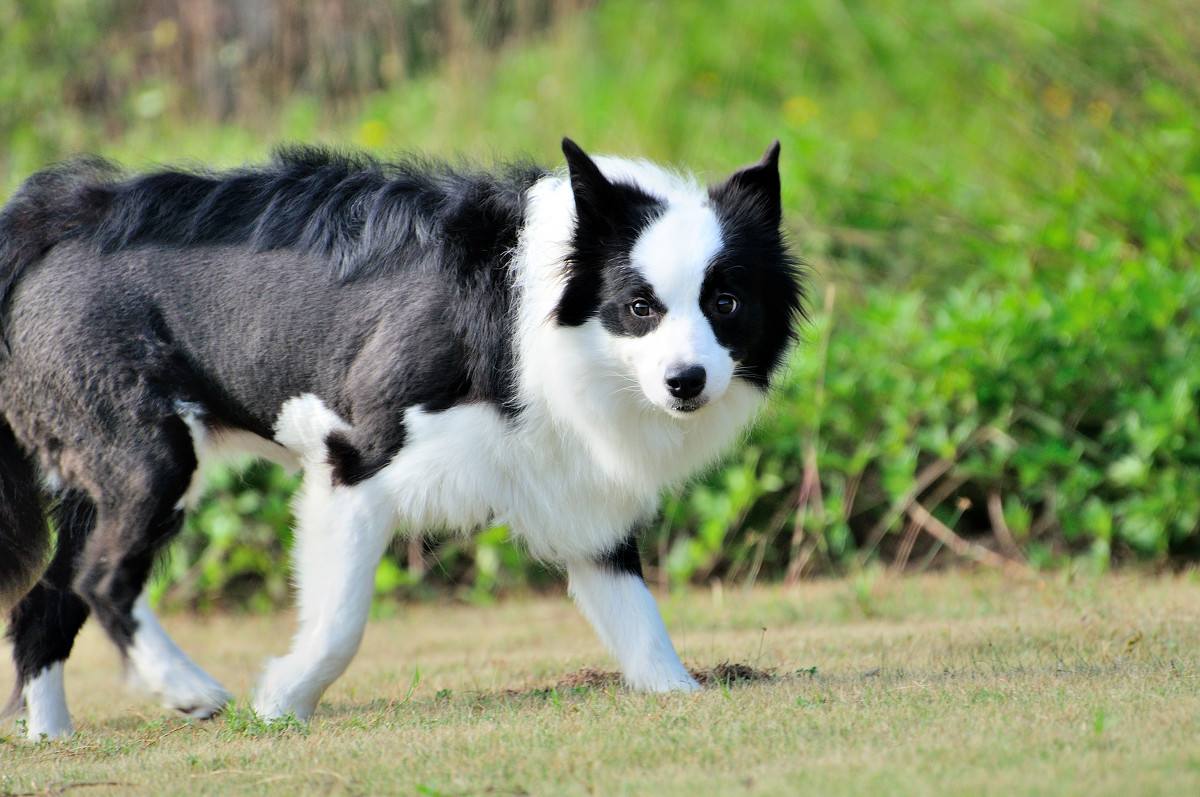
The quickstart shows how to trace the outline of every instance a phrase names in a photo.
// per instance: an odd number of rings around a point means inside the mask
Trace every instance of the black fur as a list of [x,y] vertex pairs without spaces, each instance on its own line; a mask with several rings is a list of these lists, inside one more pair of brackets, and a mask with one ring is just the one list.
[[21,710],[21,692],[24,685],[46,668],[69,657],[76,636],[89,614],[88,605],[72,589],[78,557],[94,524],[95,507],[86,495],[78,491],[69,491],[52,505],[52,514],[57,535],[56,553],[40,582],[17,604],[10,617],[7,635],[12,644],[17,675],[13,697],[0,716]]
[[23,595],[44,565],[49,536],[43,513],[34,465],[31,459],[18,443],[9,426],[0,415],[0,609],[6,608]]
[[403,410],[416,404],[435,412],[463,402],[490,402],[506,414],[516,413],[509,253],[516,245],[526,189],[546,172],[529,166],[510,167],[497,176],[415,161],[392,164],[304,149],[285,151],[265,167],[218,174],[165,171],[124,180],[101,161],[76,161],[31,177],[0,214],[0,385],[0,587],[20,598],[43,562],[45,530],[36,479],[38,467],[88,495],[95,507],[95,524],[82,551],[73,551],[21,604],[14,617],[19,681],[66,652],[88,606],[123,650],[137,629],[131,611],[156,554],[181,525],[177,505],[197,464],[188,430],[178,416],[184,402],[210,426],[244,429],[269,439],[283,401],[312,392],[353,425],[353,431],[329,438],[329,456],[339,483],[352,484],[379,470],[404,443]]
[[[709,195],[722,226],[725,244],[710,268],[701,292],[701,301],[719,342],[731,351],[738,364],[738,376],[764,389],[796,335],[796,321],[804,309],[798,262],[790,253],[781,230],[780,180],[778,171],[779,143],[775,142],[759,163],[739,171],[723,183],[710,189]],[[714,303],[719,293],[730,293],[739,298],[740,307],[734,315],[723,316],[715,312]]]
[[[334,485],[355,485],[378,473],[387,464],[388,450],[369,452],[364,446],[356,446],[344,432],[334,432],[327,436],[325,443],[328,454],[328,462],[332,468],[332,477]],[[398,431],[388,444],[387,449],[399,450],[404,444],[404,429],[402,419],[396,419]]]
[[562,147],[567,161],[576,207],[577,222],[572,240],[572,251],[568,261],[568,280],[555,314],[558,323],[564,326],[579,326],[597,315],[601,306],[614,301],[615,281],[610,277],[620,272],[628,274],[629,253],[640,233],[664,211],[665,204],[636,187],[607,179],[592,160],[570,138],[563,138]]
[[[129,440],[131,449],[119,455],[113,452],[100,452],[97,470],[107,474],[108,482],[94,488],[95,526],[83,549],[71,587],[84,599],[123,654],[138,627],[131,611],[143,589],[157,555],[181,528],[183,516],[178,504],[187,490],[198,463],[189,431],[183,421],[176,417],[166,419],[153,428],[120,428],[120,421],[114,422],[119,434]],[[125,469],[117,472],[111,465],[120,458]]]
[[[372,406],[399,407],[421,404],[435,411],[463,401],[492,401],[509,413],[517,411],[512,382],[511,303],[506,256],[516,242],[526,188],[546,172],[525,164],[510,168],[499,177],[414,161],[391,164],[308,149],[283,150],[267,167],[214,175],[167,171],[118,182],[95,163],[58,168],[30,179],[0,219],[0,299],[7,299],[21,274],[57,243],[76,242],[55,252],[59,263],[78,262],[80,283],[90,276],[102,293],[119,262],[137,295],[91,302],[105,334],[141,337],[154,352],[156,373],[181,398],[201,404],[214,422],[267,435],[281,403],[303,386],[348,418],[369,414]],[[386,348],[388,362],[404,362],[404,376],[372,372],[373,359],[362,355]],[[264,368],[231,373],[248,359]],[[0,330],[12,325],[9,313],[0,315]]]
[[[717,337],[738,363],[738,376],[764,389],[795,335],[795,320],[804,307],[797,262],[789,252],[780,227],[781,215],[780,179],[778,171],[779,145],[776,141],[759,163],[736,172],[723,183],[709,189],[709,199],[723,228],[725,246],[710,265],[700,299]],[[640,233],[666,210],[662,202],[636,188],[607,180],[593,161],[569,139],[564,139],[563,148],[569,168],[579,221],[572,240],[568,280],[556,316],[560,325],[577,326],[596,316],[611,335],[642,336],[656,329],[664,309],[651,287],[630,264],[630,252]],[[739,311],[727,317],[714,311],[715,298],[723,292],[739,297]],[[649,317],[637,317],[629,309],[635,299],[647,300],[653,312]]]
[[80,158],[44,170],[28,178],[18,191],[0,211],[0,360],[7,352],[7,342],[4,332],[4,314],[12,292],[27,268],[38,262],[54,245],[79,233],[82,228],[92,228],[99,222],[104,203],[95,201],[92,195],[95,187],[115,178],[115,171],[110,164],[98,158]]
[[640,553],[638,548],[636,532],[632,532],[615,548],[597,560],[600,565],[616,573],[633,575],[643,579],[643,572]]
[[[634,269],[625,264],[617,264],[609,267],[604,278],[601,291],[597,298],[598,306],[596,313],[601,323],[611,335],[639,337],[650,333],[659,325],[665,308],[656,295],[652,286]],[[648,303],[651,315],[640,317],[631,312],[631,304],[639,299]]]

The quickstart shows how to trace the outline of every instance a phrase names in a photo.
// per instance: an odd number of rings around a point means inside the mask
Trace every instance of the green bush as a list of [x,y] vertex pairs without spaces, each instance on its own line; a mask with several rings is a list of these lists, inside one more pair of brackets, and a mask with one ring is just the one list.
[[[1169,269],[1153,257],[1130,253],[1082,266],[1055,281],[1027,279],[992,288],[970,279],[932,303],[926,293],[879,290],[818,316],[812,344],[801,350],[771,412],[740,457],[671,505],[672,547],[666,566],[680,580],[719,570],[733,577],[785,573],[799,556],[837,568],[898,544],[880,535],[906,525],[891,509],[914,497],[963,534],[992,534],[999,523],[1033,564],[1044,565],[1065,554],[1086,553],[1101,567],[1119,553],[1158,559],[1196,549],[1200,517],[1200,273]],[[819,477],[819,486],[800,509],[806,461]],[[989,500],[1000,510],[994,517],[986,510]]]

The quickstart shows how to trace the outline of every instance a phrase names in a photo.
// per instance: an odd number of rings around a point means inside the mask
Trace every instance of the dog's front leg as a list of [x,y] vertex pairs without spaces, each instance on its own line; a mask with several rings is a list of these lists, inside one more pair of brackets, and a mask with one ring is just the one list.
[[297,505],[297,524],[294,555],[294,575],[298,588],[299,628],[290,653],[269,663],[257,689],[253,705],[256,712],[266,718],[279,718],[290,714],[305,721],[312,715],[325,689],[342,674],[357,651],[362,638],[374,590],[374,574],[391,536],[394,513],[381,488],[370,480],[355,486],[332,487],[329,467],[315,463],[306,468],[304,483]]
[[635,543],[630,538],[612,553],[599,559],[575,561],[568,564],[569,590],[577,605],[596,630],[602,641],[617,660],[627,683],[635,689],[658,692],[695,690],[700,687],[682,664],[669,637],[654,599],[644,581]]

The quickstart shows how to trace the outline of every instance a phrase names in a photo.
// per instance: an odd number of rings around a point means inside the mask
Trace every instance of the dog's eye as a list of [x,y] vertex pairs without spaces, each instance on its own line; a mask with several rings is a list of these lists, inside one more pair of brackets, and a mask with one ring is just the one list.
[[629,311],[635,316],[644,318],[653,315],[653,309],[648,301],[638,298],[629,304]]
[[717,313],[724,315],[732,315],[738,309],[739,303],[736,297],[727,293],[722,293],[717,296],[715,302],[715,308]]

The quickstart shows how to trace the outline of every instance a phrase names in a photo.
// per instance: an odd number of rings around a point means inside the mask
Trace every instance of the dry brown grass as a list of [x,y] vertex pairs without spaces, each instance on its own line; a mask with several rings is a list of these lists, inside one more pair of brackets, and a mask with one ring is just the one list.
[[[685,659],[712,683],[698,695],[661,697],[628,693],[619,687],[590,631],[565,599],[515,600],[491,607],[428,605],[388,608],[374,621],[352,670],[331,690],[311,728],[259,723],[242,709],[210,723],[186,723],[126,695],[119,686],[116,657],[94,628],[86,630],[67,672],[79,735],[68,742],[31,745],[10,736],[0,742],[0,794],[349,793],[453,794],[713,794],[1200,793],[1199,586],[1195,578],[1122,577],[1016,585],[989,575],[954,574],[905,579],[874,577],[804,584],[794,589],[694,592],[665,600],[666,614]],[[263,657],[285,649],[292,625],[288,617],[171,617],[165,622],[187,650],[242,696],[247,694]]]

